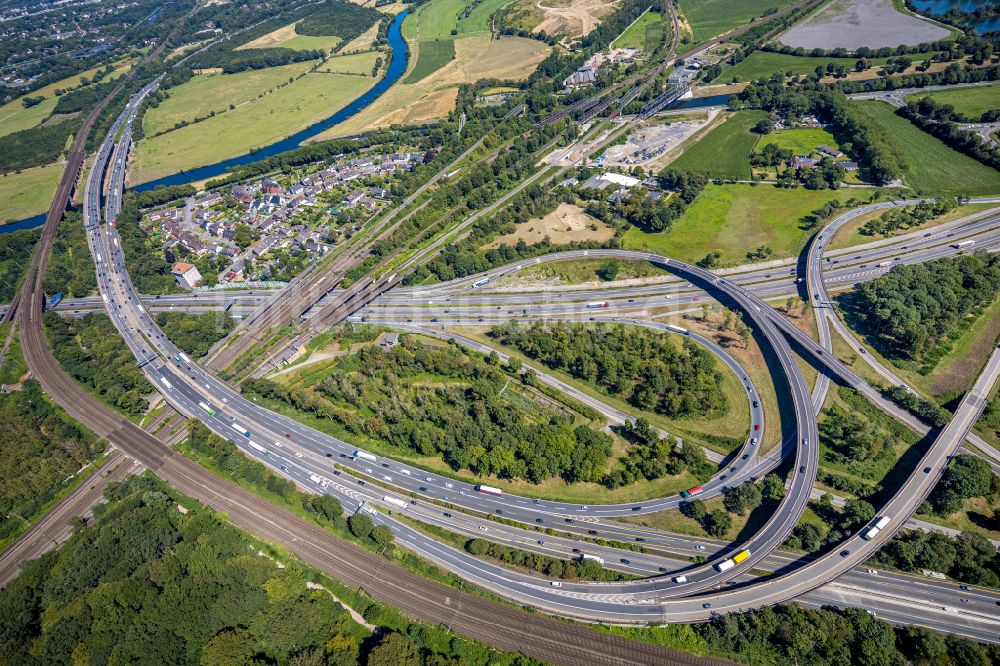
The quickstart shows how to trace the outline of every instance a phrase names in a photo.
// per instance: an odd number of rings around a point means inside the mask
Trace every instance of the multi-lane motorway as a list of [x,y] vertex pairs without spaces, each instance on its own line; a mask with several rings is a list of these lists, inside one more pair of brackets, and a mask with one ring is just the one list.
[[[745,313],[775,353],[788,384],[799,431],[788,440],[793,458],[789,493],[779,509],[757,534],[737,546],[751,551],[745,562],[725,573],[711,566],[643,555],[620,557],[617,564],[641,573],[683,574],[687,580],[678,583],[669,576],[611,584],[564,584],[560,586],[478,561],[463,551],[442,545],[386,512],[381,497],[420,498],[408,511],[425,515],[429,523],[450,518],[426,500],[443,500],[464,510],[453,529],[470,531],[474,514],[500,514],[530,525],[557,526],[574,534],[606,528],[605,518],[659,510],[674,499],[624,505],[588,506],[478,493],[471,485],[386,460],[371,461],[353,455],[353,447],[258,406],[186,358],[156,326],[128,278],[115,229],[100,222],[100,182],[110,158],[109,195],[105,213],[111,219],[118,208],[128,148],[127,139],[115,147],[112,138],[124,124],[126,137],[136,109],[149,88],[133,99],[101,147],[85,193],[84,218],[97,269],[101,300],[150,379],[181,414],[202,419],[212,429],[307,488],[334,493],[352,508],[364,502],[383,507],[375,519],[390,525],[400,542],[462,576],[511,599],[564,615],[617,622],[702,620],[717,612],[736,611],[795,598],[860,565],[916,508],[975,421],[996,378],[1000,361],[995,354],[953,420],[938,436],[921,463],[904,487],[882,512],[893,520],[883,533],[868,542],[855,535],[841,549],[807,563],[788,564],[780,575],[758,582],[743,583],[752,565],[775,564],[775,550],[794,526],[809,496],[817,465],[818,441],[813,400],[784,336],[791,338],[815,362],[861,391],[866,385],[744,286],[745,276],[725,278],[667,258],[643,253],[591,254],[648,259],[682,275],[706,293],[720,296]],[[100,406],[64,377],[41,338],[39,282],[29,279],[24,289],[30,303],[21,315],[26,357],[44,385],[75,416],[184,490],[229,509],[241,525],[249,520],[248,508],[271,521],[257,529],[284,544],[307,535],[311,542],[298,544],[307,561],[324,559],[314,548],[330,540],[300,525],[278,525],[287,515],[220,482],[209,492],[210,475],[152,442],[127,422]],[[531,533],[480,520],[472,534],[503,531],[507,538],[525,539]],[[33,268],[43,271],[55,224],[47,224]],[[333,549],[354,563],[371,560],[341,545]],[[529,634],[523,644],[537,646],[545,639],[525,627],[517,635]],[[516,303],[517,296],[476,293],[476,298],[507,299],[489,302]],[[633,663],[654,663],[638,648],[632,648]],[[738,578],[741,584],[721,592],[713,588]],[[692,292],[673,301],[680,304],[697,302]],[[399,582],[407,576],[394,568],[388,582]],[[426,582],[413,588],[441,594]],[[866,261],[868,256],[863,250],[851,262]],[[941,251],[924,240],[926,253]],[[751,419],[762,423],[764,415],[751,412]],[[720,552],[718,544],[706,553],[712,557]],[[338,573],[351,580],[350,566]],[[483,627],[474,624],[467,629],[473,635]],[[868,574],[859,586],[877,577]],[[765,273],[763,281],[779,282]],[[988,604],[988,594],[976,603]],[[588,298],[586,290],[573,295]],[[789,271],[779,277],[787,283]]]

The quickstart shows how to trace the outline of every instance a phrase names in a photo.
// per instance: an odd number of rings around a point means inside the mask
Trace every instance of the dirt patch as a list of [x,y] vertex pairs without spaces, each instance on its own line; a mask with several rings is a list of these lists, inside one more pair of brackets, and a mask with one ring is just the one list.
[[243,50],[259,48],[266,48],[278,46],[290,40],[296,36],[295,30],[296,22],[277,29],[239,47],[234,50]]
[[695,87],[692,91],[692,97],[697,98],[709,97],[719,95],[731,95],[741,92],[749,84],[745,83],[705,86]]
[[578,38],[586,35],[593,31],[600,23],[601,19],[616,8],[616,3],[602,0],[537,0],[536,6],[542,13],[543,19],[534,27],[533,32],[545,32],[551,35],[560,34]]
[[561,203],[556,210],[540,219],[529,220],[517,225],[515,231],[493,241],[488,247],[494,247],[504,244],[512,245],[522,240],[529,244],[541,241],[547,236],[553,244],[564,244],[574,241],[588,241],[605,242],[614,236],[614,230],[595,218],[588,215],[579,207],[573,204]]
[[219,74],[223,73],[223,68],[203,68],[201,69],[192,69],[191,72],[197,75],[202,75]]
[[951,31],[929,20],[896,9],[892,0],[833,0],[832,2],[792,28],[779,38],[780,43],[793,47],[855,50],[861,47],[877,48],[919,44],[948,38]]

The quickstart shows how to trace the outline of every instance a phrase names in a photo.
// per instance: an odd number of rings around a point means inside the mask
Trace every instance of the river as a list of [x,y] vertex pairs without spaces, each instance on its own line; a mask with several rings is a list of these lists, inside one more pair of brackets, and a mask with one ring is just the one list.
[[[290,136],[252,152],[212,164],[181,172],[141,184],[134,188],[139,191],[149,190],[161,185],[178,185],[202,180],[225,174],[228,168],[247,164],[297,148],[305,141],[350,118],[371,104],[400,79],[407,69],[408,46],[401,34],[401,25],[410,10],[406,10],[398,15],[390,25],[387,35],[392,57],[385,76],[366,92],[332,115]],[[0,234],[40,226],[45,220],[46,212],[5,225],[0,225]]]

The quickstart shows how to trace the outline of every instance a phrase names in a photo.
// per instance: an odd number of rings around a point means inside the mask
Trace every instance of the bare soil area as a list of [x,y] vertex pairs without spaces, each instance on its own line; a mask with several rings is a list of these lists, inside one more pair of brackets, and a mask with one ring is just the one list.
[[541,241],[547,236],[553,244],[564,244],[574,241],[584,241],[588,240],[603,242],[614,236],[614,230],[595,218],[588,215],[579,207],[573,204],[561,203],[556,210],[542,218],[531,220],[518,224],[514,232],[498,238],[488,245],[494,247],[504,244],[514,244],[521,240],[529,244]]
[[877,48],[911,45],[945,39],[951,34],[949,30],[929,20],[894,9],[893,0],[834,0],[826,6],[792,28],[779,38],[780,43],[793,47],[833,49],[842,47],[851,51],[861,47]]
[[602,18],[615,9],[617,3],[600,0],[537,0],[536,6],[542,13],[543,17],[541,22],[534,27],[534,32],[545,32],[551,35],[562,34],[577,38],[587,35],[598,26]]

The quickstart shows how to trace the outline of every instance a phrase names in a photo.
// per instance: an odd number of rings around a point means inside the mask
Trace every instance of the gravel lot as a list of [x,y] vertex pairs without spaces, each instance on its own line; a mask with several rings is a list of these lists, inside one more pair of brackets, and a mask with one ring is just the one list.
[[894,10],[892,0],[834,0],[830,4],[792,28],[779,38],[780,43],[793,47],[833,49],[840,47],[852,50],[862,47],[874,48],[916,44],[944,39],[950,34],[948,30],[922,18]]

